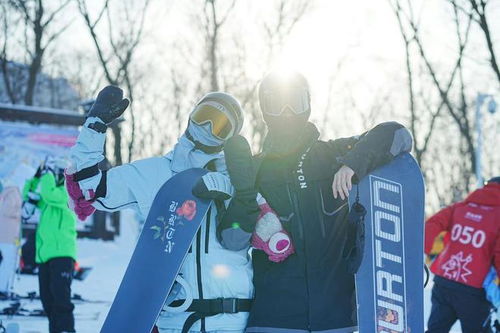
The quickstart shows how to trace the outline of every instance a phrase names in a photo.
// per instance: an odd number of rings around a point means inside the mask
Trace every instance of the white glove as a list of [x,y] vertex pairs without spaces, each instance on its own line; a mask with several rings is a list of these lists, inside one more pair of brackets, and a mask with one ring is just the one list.
[[193,194],[200,198],[207,199],[211,199],[226,200],[230,198],[235,190],[231,184],[229,177],[219,172],[209,172],[203,176],[196,184],[193,189]]
[[26,222],[28,220],[34,215],[36,207],[36,205],[30,202],[26,201],[22,203],[21,215],[22,221]]
[[41,199],[40,194],[39,194],[35,192],[30,191],[28,194],[28,197],[32,203],[36,204]]

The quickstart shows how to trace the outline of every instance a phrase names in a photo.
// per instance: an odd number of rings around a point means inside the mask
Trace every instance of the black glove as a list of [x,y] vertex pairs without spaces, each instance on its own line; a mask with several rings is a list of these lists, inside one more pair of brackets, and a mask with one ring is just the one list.
[[256,197],[257,191],[255,190],[256,174],[251,150],[248,142],[242,135],[235,135],[226,141],[224,148],[226,163],[231,182],[235,188],[236,192],[245,193],[251,192],[255,194],[254,198]]
[[99,93],[97,97],[88,114],[88,117],[97,117],[101,119],[106,125],[110,123],[117,118],[121,116],[129,104],[129,100],[123,97],[123,90],[116,86],[109,85],[102,89]]
[[227,140],[224,147],[225,157],[227,167],[231,182],[235,189],[235,193],[223,217],[220,225],[217,231],[220,238],[222,230],[232,228],[236,225],[247,233],[253,233],[260,210],[256,199],[257,195],[256,182],[256,169],[254,159],[252,155],[250,147],[246,139],[238,134]]

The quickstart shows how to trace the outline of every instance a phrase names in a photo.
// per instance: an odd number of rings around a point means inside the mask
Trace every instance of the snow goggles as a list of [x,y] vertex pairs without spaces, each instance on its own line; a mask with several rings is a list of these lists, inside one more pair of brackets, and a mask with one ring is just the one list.
[[296,115],[304,114],[310,111],[310,107],[308,91],[303,88],[294,88],[290,89],[275,91],[264,91],[261,100],[261,108],[264,113],[273,116],[279,116],[288,110],[289,111]]
[[208,102],[204,102],[197,106],[190,116],[190,120],[199,126],[209,123],[211,124],[211,131],[212,135],[219,139],[226,140],[233,134],[234,130],[234,125],[231,119],[227,115],[223,106],[217,103]]

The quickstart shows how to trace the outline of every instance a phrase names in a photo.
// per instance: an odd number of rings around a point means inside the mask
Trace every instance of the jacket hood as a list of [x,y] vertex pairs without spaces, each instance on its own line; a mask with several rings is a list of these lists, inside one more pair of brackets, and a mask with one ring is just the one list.
[[478,189],[473,192],[464,200],[468,203],[473,203],[490,206],[500,206],[500,184],[492,183],[485,185],[482,189]]

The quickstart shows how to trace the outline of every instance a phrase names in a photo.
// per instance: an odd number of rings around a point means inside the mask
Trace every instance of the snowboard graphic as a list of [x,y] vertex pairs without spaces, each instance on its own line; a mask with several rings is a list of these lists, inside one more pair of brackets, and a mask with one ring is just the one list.
[[101,330],[102,333],[130,332],[149,333],[152,329],[177,275],[197,231],[209,207],[210,201],[199,199],[193,196],[192,189],[195,184],[207,171],[202,169],[191,169],[182,172],[168,180],[160,189],[156,195],[129,264],[112,305]]
[[[406,153],[397,157],[390,163],[372,172],[361,180],[359,187],[359,202],[368,210],[365,219],[364,255],[356,277],[356,286],[359,333],[385,332],[394,333],[424,333],[423,291],[424,184],[422,174],[414,158],[410,154]],[[352,204],[356,197],[356,188],[354,188],[349,197]]]

